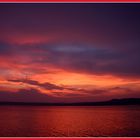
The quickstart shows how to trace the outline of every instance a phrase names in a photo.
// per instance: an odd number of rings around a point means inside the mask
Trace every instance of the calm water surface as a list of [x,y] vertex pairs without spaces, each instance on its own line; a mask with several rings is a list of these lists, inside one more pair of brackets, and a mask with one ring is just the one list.
[[84,137],[91,136],[89,137],[96,136],[140,136],[140,106],[109,106],[99,107],[91,106],[87,107],[81,106],[83,107],[73,106],[50,106],[52,107],[44,106],[0,106],[0,136],[20,136],[24,137],[31,136],[41,136],[52,137],[50,136],[62,137],[66,136],[73,137],[77,137],[82,136]]

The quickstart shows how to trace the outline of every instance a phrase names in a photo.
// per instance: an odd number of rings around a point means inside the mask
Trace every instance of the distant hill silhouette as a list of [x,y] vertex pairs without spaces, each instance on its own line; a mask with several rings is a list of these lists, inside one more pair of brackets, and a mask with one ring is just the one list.
[[25,105],[40,106],[99,106],[114,105],[140,105],[140,98],[125,98],[121,99],[113,99],[108,101],[94,102],[85,102],[69,103],[41,103],[29,102],[31,103],[27,102],[0,102],[0,105]]

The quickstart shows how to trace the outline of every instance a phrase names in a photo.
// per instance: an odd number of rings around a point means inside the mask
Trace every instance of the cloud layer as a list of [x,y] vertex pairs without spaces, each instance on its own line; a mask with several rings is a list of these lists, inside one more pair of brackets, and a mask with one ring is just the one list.
[[[1,92],[5,92],[4,95],[9,97],[8,90],[11,94],[12,91],[37,93],[37,95],[45,97],[58,98],[63,101],[65,97],[69,102],[75,101],[100,100],[116,97],[126,97],[130,96],[139,97],[140,86],[140,39],[139,41],[140,33],[140,21],[139,17],[140,13],[140,4],[61,4],[0,4],[0,5],[1,12],[0,13],[0,28],[1,32],[0,37],[0,83],[2,88]],[[25,85],[30,86],[29,90]],[[24,84],[21,87],[20,83]]]

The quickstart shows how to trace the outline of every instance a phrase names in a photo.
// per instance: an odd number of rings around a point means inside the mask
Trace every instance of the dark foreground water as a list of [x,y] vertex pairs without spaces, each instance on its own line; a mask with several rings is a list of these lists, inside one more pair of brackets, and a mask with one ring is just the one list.
[[20,136],[24,137],[29,136],[43,136],[50,137],[52,136],[61,137],[65,136],[74,137],[100,136],[140,136],[140,106],[107,106],[99,107],[91,106],[87,107],[69,106],[54,106],[50,107],[46,106],[0,106],[0,136]]

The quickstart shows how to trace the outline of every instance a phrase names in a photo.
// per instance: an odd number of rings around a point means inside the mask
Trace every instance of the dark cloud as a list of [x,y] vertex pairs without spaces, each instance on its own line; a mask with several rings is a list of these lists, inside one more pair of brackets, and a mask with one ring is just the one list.
[[7,81],[14,82],[19,82],[26,83],[31,85],[35,85],[48,90],[58,89],[59,90],[63,90],[64,88],[51,83],[46,82],[44,83],[40,83],[37,81],[33,80],[29,80],[25,79],[26,80],[22,79],[19,79],[21,80],[9,80]]
[[21,90],[20,90],[16,92],[0,91],[0,101],[8,101],[23,102],[54,102],[58,100],[54,97],[46,94],[43,94],[39,91],[35,89],[23,89]]
[[43,46],[37,49],[45,50],[42,53],[42,59],[35,62],[37,62],[43,64],[50,64],[63,69],[76,71],[77,72],[83,72],[93,74],[110,74],[115,75],[132,77],[135,76],[140,76],[140,62],[139,64],[140,57],[139,53],[140,51],[139,47],[136,45],[131,44],[131,48],[129,44],[128,49],[129,50],[122,49],[118,47],[119,48],[107,48],[90,45],[75,45],[77,44],[70,45],[66,44],[53,46],[53,45],[48,46],[46,43],[46,47],[44,44]]
[[10,44],[0,41],[0,56],[4,56],[11,55],[13,52],[13,46],[10,45]]
[[96,98],[96,96],[92,97],[93,96],[88,96],[84,95],[82,96],[78,94],[72,94],[74,93],[69,94],[65,93],[64,94],[61,92],[57,92],[53,94],[54,93],[47,95],[49,94],[44,94],[39,91],[35,89],[24,89],[20,90],[16,92],[4,91],[0,91],[0,101],[13,102],[45,102],[50,103],[55,102],[53,103],[60,102],[80,102],[81,100],[88,101],[94,101]]
[[[20,90],[17,92],[0,91],[0,101],[5,102],[40,102],[53,103],[60,102],[58,103],[63,102],[80,102],[81,100],[88,101],[95,101],[93,100],[97,97],[92,98],[87,96],[80,96],[77,94],[71,94],[63,96],[62,97],[62,93],[57,93],[56,94],[57,96],[52,96],[47,94],[43,94],[39,91],[34,89],[23,89],[25,90]],[[59,96],[61,97],[59,98],[58,95]],[[60,95],[61,94],[61,96]]]

